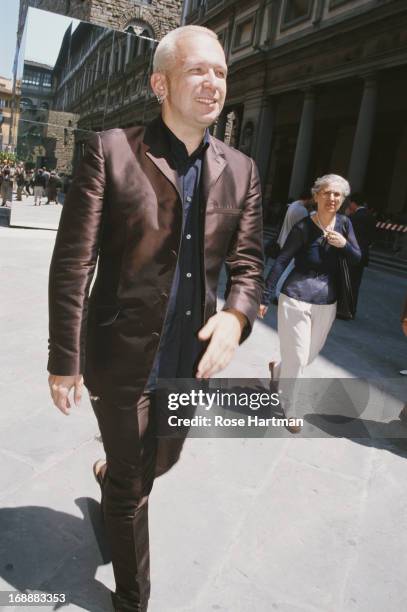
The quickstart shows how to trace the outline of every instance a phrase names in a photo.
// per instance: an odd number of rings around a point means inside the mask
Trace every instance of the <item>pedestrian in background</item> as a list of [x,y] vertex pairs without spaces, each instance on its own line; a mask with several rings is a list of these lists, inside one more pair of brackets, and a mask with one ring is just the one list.
[[[278,330],[281,358],[279,362],[272,361],[269,365],[272,380],[292,379],[284,391],[286,416],[295,415],[295,380],[303,376],[304,370],[317,356],[323,347],[336,316],[338,288],[339,257],[345,257],[349,262],[356,263],[360,261],[361,253],[354,234],[351,221],[346,216],[337,214],[344,200],[350,193],[350,185],[341,175],[329,174],[317,179],[312,189],[312,193],[317,209],[315,215],[304,218],[293,227],[288,236],[281,252],[267,278],[259,315],[263,319],[274,296],[278,280],[294,257],[294,266],[282,288],[278,303]],[[288,429],[296,434],[300,428],[296,426]]]
[[26,193],[28,196],[33,195],[33,190],[31,193],[30,189],[34,190],[33,189],[33,171],[34,170],[30,169],[26,171],[25,176],[26,174],[25,189]]
[[46,204],[50,204],[50,202],[55,202],[57,205],[57,200],[58,190],[61,186],[61,182],[55,171],[51,171],[46,190],[47,199]]
[[[301,194],[299,199],[292,202],[288,206],[280,232],[276,242],[277,246],[274,251],[275,255],[274,259],[276,258],[283,247],[290,232],[294,225],[309,215],[313,202],[311,191],[308,189]],[[292,260],[288,265],[286,269],[279,279],[276,289],[275,295],[275,299],[278,300],[283,284],[294,266],[294,261]]]
[[22,201],[22,197],[24,190],[26,180],[24,167],[23,164],[19,164],[17,168],[16,178],[17,190],[17,201]]
[[356,315],[358,297],[363,274],[365,268],[369,263],[369,256],[370,248],[375,239],[376,231],[376,222],[374,217],[369,211],[362,194],[358,193],[353,193],[350,197],[349,209],[350,217],[356,238],[361,251],[361,259],[359,263],[353,265],[350,269],[352,288]]
[[[403,332],[406,337],[407,337],[407,296],[404,303],[404,305],[401,316],[401,323]],[[402,421],[403,423],[407,425],[407,402],[400,413],[399,417]],[[402,375],[407,376],[407,370],[401,370],[400,373]]]
[[11,169],[7,164],[3,170],[1,178],[1,182],[0,193],[2,200],[2,206],[6,207],[10,207],[12,202],[13,186],[13,180],[11,174]]
[[41,206],[41,200],[44,195],[46,186],[46,179],[41,168],[35,173],[34,179],[34,206]]

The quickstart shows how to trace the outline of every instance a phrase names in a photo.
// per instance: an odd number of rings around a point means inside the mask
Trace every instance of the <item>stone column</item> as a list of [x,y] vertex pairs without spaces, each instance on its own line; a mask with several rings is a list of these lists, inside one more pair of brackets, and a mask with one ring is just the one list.
[[394,165],[392,180],[389,193],[387,209],[395,213],[402,212],[407,198],[407,177],[406,173],[407,163],[407,124],[404,128],[400,125],[401,138],[397,148]]
[[253,157],[257,164],[263,189],[266,181],[270,158],[273,145],[274,109],[273,100],[269,98],[264,100],[261,107],[259,115],[253,150]]
[[354,139],[350,163],[348,173],[348,179],[350,183],[352,191],[360,191],[363,189],[367,168],[373,132],[377,101],[377,81],[375,77],[370,75],[365,80],[364,88]]
[[132,41],[135,37],[135,35],[133,34],[127,33],[126,44],[126,48],[125,65],[127,65],[129,63],[131,54],[132,46]]
[[315,93],[313,89],[307,89],[305,95],[301,118],[294,159],[293,168],[290,181],[289,192],[289,197],[296,199],[300,196],[301,192],[305,187],[305,183],[307,176],[309,166],[312,143],[314,125],[315,109]]

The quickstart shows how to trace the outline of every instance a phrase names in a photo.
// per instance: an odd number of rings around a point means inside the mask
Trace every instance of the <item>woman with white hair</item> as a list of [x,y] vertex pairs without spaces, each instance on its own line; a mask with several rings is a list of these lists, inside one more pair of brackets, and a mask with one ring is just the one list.
[[[280,343],[281,362],[270,362],[271,379],[296,379],[303,376],[304,368],[314,360],[323,347],[336,315],[337,287],[340,257],[345,257],[350,264],[359,262],[361,254],[349,217],[337,214],[344,200],[350,193],[350,185],[341,175],[329,174],[316,179],[312,192],[317,209],[315,215],[303,219],[294,226],[288,236],[283,248],[266,280],[265,290],[258,315],[263,319],[273,298],[278,281],[293,257],[296,264],[282,287],[278,305],[278,332]],[[284,404],[286,415],[295,410],[294,391]],[[296,426],[288,429],[295,434],[300,428]]]

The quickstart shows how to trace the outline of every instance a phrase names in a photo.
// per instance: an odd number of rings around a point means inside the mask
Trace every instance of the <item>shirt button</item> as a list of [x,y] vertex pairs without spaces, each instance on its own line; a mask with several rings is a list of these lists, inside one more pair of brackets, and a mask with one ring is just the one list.
[[192,276],[192,275],[189,271],[187,274],[186,272],[186,277],[189,278],[193,277]]
[[187,310],[185,314],[187,315],[185,316],[191,316],[191,310]]
[[186,237],[187,240],[190,240],[191,238],[191,234],[187,234]]
[[191,202],[192,200],[191,196],[187,196],[186,199],[187,202]]

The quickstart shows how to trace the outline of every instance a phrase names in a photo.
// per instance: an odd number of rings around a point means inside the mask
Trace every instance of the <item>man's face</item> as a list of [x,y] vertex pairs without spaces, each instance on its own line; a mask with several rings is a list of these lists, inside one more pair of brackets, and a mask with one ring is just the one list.
[[204,34],[199,34],[192,36],[186,36],[178,41],[175,65],[168,71],[166,80],[168,91],[165,103],[165,112],[169,114],[173,121],[180,122],[194,128],[204,129],[214,123],[221,112],[225,101],[227,68],[223,49],[218,41]]

